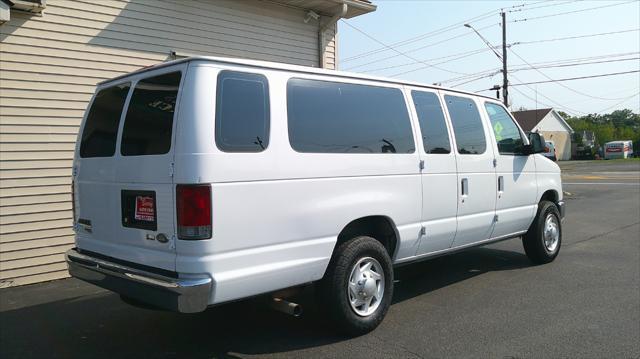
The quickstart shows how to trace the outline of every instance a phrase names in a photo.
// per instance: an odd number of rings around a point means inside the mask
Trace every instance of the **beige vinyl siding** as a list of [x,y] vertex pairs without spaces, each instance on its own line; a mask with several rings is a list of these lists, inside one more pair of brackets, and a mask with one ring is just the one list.
[[[178,53],[236,57],[281,62],[318,67],[318,22],[303,23],[305,10],[257,0],[199,0],[183,1],[175,0],[89,1],[47,0],[45,9],[41,16],[12,11],[10,21],[0,26],[0,207],[0,287],[28,284],[67,276],[63,253],[73,245],[72,217],[70,198],[71,168],[78,128],[96,85],[100,81],[169,59],[170,50]],[[325,63],[328,68],[335,68],[335,26],[325,33]]]

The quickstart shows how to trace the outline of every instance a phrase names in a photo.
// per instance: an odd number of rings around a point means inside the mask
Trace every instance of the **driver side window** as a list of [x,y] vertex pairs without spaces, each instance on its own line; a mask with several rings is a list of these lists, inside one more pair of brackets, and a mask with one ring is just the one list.
[[512,118],[502,106],[492,103],[485,103],[485,108],[489,117],[491,124],[498,146],[499,153],[505,155],[514,155],[523,154],[524,139],[522,134]]

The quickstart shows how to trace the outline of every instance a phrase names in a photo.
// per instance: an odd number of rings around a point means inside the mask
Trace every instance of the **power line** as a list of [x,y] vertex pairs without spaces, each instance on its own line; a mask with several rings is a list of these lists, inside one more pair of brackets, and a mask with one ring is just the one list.
[[617,103],[616,104],[606,108],[595,113],[601,113],[609,110],[620,105],[637,96],[640,95],[640,93],[636,93],[631,96],[628,97]]
[[542,75],[550,81],[546,81],[549,82],[553,82],[562,87],[573,92],[581,95],[584,96],[596,99],[607,100],[617,100],[619,99],[602,98],[604,97],[593,96],[574,89],[561,83],[556,81],[552,78],[547,75],[543,72],[539,70],[536,66],[532,65],[510,48],[509,50],[521,60],[528,65],[534,70]]
[[458,72],[449,70],[429,64],[425,62],[415,58],[407,54],[387,45],[379,40],[360,29],[352,25],[345,21],[342,22],[366,36],[367,37],[380,44],[387,47],[392,50],[396,52],[400,55],[404,56],[412,60],[423,64],[428,67],[432,67],[437,69],[443,71],[456,74],[466,74]]
[[543,5],[535,7],[532,7],[524,9],[516,9],[508,10],[507,12],[511,13],[518,12],[527,11],[536,9],[549,7],[554,6],[564,5],[580,1],[581,0],[571,0],[573,1],[568,1],[561,3],[549,1],[544,1],[547,2],[552,2],[551,4]]
[[[413,49],[407,51],[404,53],[410,53],[414,52],[441,44],[458,38],[471,35],[473,33],[465,33],[461,34],[441,40],[437,42],[429,44]],[[396,54],[375,60],[362,64],[357,65],[346,68],[347,71],[377,63],[384,61],[401,56]],[[480,28],[480,30],[485,29],[499,25],[496,23]],[[393,50],[397,52],[394,48]]]
[[[481,21],[494,15],[494,14],[502,9],[498,8],[476,16],[429,32],[407,39],[386,45],[384,47],[367,51],[353,56],[342,59],[341,62],[345,63],[375,54],[388,51],[390,47],[398,47],[403,46],[431,37],[439,35],[458,28],[461,25],[465,23],[472,23]],[[508,7],[507,9],[521,8],[541,3],[547,3],[551,1],[547,0],[545,1],[539,1],[531,3],[525,3]],[[566,4],[575,1],[571,1],[563,3],[555,3],[544,6],[539,6],[542,7],[557,6]],[[526,11],[530,9],[521,9],[517,11]],[[539,8],[538,6],[531,9]]]
[[[523,92],[516,88],[511,88],[515,91],[519,93],[523,96],[534,102],[539,103],[547,107],[555,107],[564,111],[567,112],[579,115],[580,114],[587,114],[584,112],[569,108],[547,97],[542,94],[537,93],[537,90],[527,86],[530,90],[535,91],[537,95],[543,97],[555,105],[550,105],[539,101],[527,95]],[[511,76],[514,77],[516,76]]]
[[[472,55],[478,54],[484,52],[490,51],[491,50],[483,47],[483,48],[462,52],[440,57],[427,59],[423,59],[423,61],[428,61],[426,62],[440,60],[467,54]],[[415,62],[406,63],[395,65],[389,66],[359,71],[365,73],[375,72],[390,69],[396,69],[402,67],[410,66],[412,65],[416,65]]]
[[550,42],[567,40],[601,36],[617,34],[640,31],[640,28],[636,28],[634,29],[624,30],[618,31],[601,33],[581,35],[566,37],[547,39],[517,42],[512,45],[522,45],[538,43]]
[[540,16],[513,20],[509,22],[513,22],[512,23],[528,21],[540,19],[545,18],[560,16],[570,14],[588,11],[605,8],[627,4],[632,2],[636,2],[639,0],[632,0],[628,1],[619,3],[611,4],[595,7],[565,12],[545,15]]
[[[557,83],[563,81],[568,81],[584,79],[603,77],[613,76],[627,74],[636,73],[640,72],[640,70],[634,70],[630,71],[600,74],[568,78],[557,79],[553,79],[544,81],[540,81],[524,83],[514,83],[509,85],[513,86],[530,85],[534,84],[549,83],[554,82],[552,83]],[[620,99],[611,99],[601,98],[593,96],[589,96],[597,99],[610,100],[618,100]]]
[[[628,58],[620,59],[606,60],[586,62],[572,63],[558,64],[554,64],[538,66],[537,69],[546,68],[571,67],[578,66],[606,63],[619,62],[636,60],[640,60],[640,57],[633,58]],[[520,68],[512,68],[509,72],[513,72],[529,70],[534,70],[530,67],[522,67]]]
[[483,20],[490,17],[494,15],[497,10],[493,10],[482,14],[464,21],[460,22],[437,29],[427,33],[423,34],[404,40],[389,44],[385,47],[372,50],[368,51],[343,59],[342,62],[349,62],[360,58],[365,57],[382,52],[385,52],[389,50],[389,47],[399,47],[431,37],[439,35],[447,32],[456,29],[465,22],[475,22]]
[[[618,53],[587,57],[564,59],[530,63],[541,68],[546,67],[553,65],[575,64],[576,66],[585,61],[620,57],[625,56],[636,55],[640,54],[640,52],[630,52],[626,53]],[[440,81],[437,83],[443,83],[454,82],[478,77],[484,75],[492,74],[500,70],[496,68],[489,68],[469,75],[452,78]],[[522,68],[515,68],[515,70],[525,69],[529,69],[532,67],[526,67]]]

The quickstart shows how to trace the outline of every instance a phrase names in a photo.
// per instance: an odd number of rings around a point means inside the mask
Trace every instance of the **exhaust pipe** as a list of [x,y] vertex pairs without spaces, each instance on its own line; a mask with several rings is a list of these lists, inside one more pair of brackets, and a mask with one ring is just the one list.
[[299,317],[302,313],[302,306],[296,303],[290,302],[285,300],[281,298],[276,298],[274,297],[271,302],[271,307],[276,310],[295,317]]

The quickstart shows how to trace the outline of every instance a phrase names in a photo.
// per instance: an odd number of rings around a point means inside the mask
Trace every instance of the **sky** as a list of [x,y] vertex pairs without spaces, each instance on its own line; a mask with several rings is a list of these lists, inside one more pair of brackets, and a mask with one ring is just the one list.
[[[341,20],[338,26],[338,69],[431,84],[436,83],[495,97],[496,91],[482,91],[502,84],[502,62],[473,30],[462,25],[469,23],[502,54],[501,8],[506,11],[507,44],[511,44],[507,52],[510,110],[554,107],[575,116],[593,113],[605,113],[626,108],[640,113],[640,72],[559,82],[555,80],[640,70],[640,1],[575,1],[565,0],[543,1],[484,1],[370,0],[378,7],[375,12],[349,19]],[[581,38],[562,39],[577,36]]]

